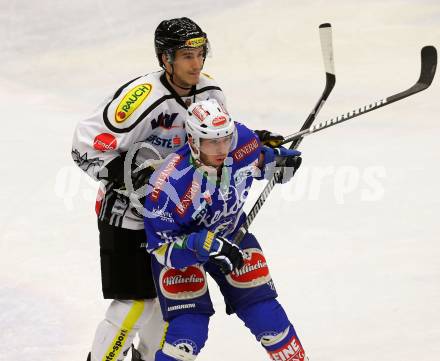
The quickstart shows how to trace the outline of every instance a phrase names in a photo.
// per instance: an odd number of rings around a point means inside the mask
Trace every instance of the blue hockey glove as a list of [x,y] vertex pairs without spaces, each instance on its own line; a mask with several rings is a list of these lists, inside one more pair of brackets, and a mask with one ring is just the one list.
[[268,179],[272,176],[276,169],[276,167],[282,167],[282,173],[281,178],[277,179],[277,183],[285,183],[292,179],[295,173],[302,163],[301,152],[297,150],[284,148],[285,147],[272,148],[265,146],[262,147],[262,152],[264,156],[264,160],[265,168],[263,174],[264,178]]
[[202,263],[207,262],[208,260],[216,264],[224,274],[229,274],[235,269],[241,268],[244,264],[243,257],[243,253],[238,246],[232,243],[225,238],[216,236],[213,232],[204,229],[198,232],[195,232],[189,235],[186,241],[186,247],[194,252],[195,252],[197,259]]

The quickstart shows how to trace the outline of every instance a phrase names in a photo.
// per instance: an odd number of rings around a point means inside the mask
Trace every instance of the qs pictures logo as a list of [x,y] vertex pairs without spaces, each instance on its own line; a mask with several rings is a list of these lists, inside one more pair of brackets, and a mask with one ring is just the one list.
[[125,121],[142,103],[149,95],[152,89],[152,84],[140,84],[130,90],[124,97],[119,104],[115,112],[115,120],[117,123],[121,123]]

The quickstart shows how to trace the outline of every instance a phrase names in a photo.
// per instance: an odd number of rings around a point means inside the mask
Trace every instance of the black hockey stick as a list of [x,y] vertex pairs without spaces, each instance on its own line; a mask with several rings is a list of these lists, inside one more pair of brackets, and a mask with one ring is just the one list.
[[306,136],[344,122],[348,120],[403,99],[413,95],[426,89],[431,85],[435,75],[437,63],[437,52],[434,46],[424,46],[421,51],[421,70],[419,79],[413,86],[404,91],[391,96],[376,102],[343,114],[337,117],[323,122],[294,134],[287,136],[283,142],[285,144],[293,141],[294,143],[302,140]]
[[[437,52],[434,46],[424,46],[421,51],[421,72],[418,80],[413,86],[406,90],[359,109],[354,110],[336,118],[319,124],[311,128],[303,130],[286,138],[283,144],[293,141],[292,145],[299,144],[304,136],[327,128],[366,113],[413,95],[428,88],[431,84],[435,75],[437,64]],[[246,233],[248,228],[252,222],[261,207],[262,203],[257,209],[256,207],[263,194],[261,194],[244,224],[239,230],[234,240],[238,238],[238,244]],[[265,197],[265,199],[273,187],[273,185],[268,191]],[[267,186],[262,192],[266,192]],[[277,171],[274,175],[277,176]],[[279,171],[278,176],[281,174]]]
[[[322,53],[326,75],[326,81],[325,88],[317,103],[308,116],[300,130],[301,131],[307,130],[312,124],[334,87],[336,80],[334,68],[334,62],[332,40],[332,31],[331,24],[326,23],[319,26],[319,30]],[[247,216],[246,220],[238,231],[233,240],[234,243],[239,244],[247,232],[250,225],[254,219],[282,174],[282,171],[276,171],[262,192],[251,210]],[[302,139],[300,138],[295,138],[289,149],[294,149],[298,147]]]

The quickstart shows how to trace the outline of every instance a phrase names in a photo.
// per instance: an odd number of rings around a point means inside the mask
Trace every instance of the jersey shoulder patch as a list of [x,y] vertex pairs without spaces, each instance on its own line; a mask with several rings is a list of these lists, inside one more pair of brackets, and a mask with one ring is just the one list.
[[236,123],[237,135],[238,139],[236,148],[232,152],[232,156],[235,162],[239,162],[249,157],[253,160],[258,157],[259,153],[258,151],[261,146],[260,142],[256,134],[251,130],[242,124],[237,122]]
[[128,132],[136,126],[141,120],[145,118],[148,113],[161,103],[161,100],[165,100],[170,97],[165,94],[164,89],[159,79],[160,72],[148,74],[137,78],[125,84],[117,90],[112,99],[105,107],[103,111],[103,117],[105,123],[109,129],[116,133],[123,133]]
[[132,114],[148,97],[153,89],[153,85],[150,83],[141,83],[128,88],[128,90],[119,102],[117,106],[114,114],[115,122],[118,124],[125,122]]

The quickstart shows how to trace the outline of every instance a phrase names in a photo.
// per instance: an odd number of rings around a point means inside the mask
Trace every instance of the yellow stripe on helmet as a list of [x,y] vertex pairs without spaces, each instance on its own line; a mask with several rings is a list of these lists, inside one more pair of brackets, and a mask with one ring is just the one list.
[[198,37],[200,38],[195,38],[189,39],[185,42],[185,46],[190,47],[198,47],[202,46],[206,44],[206,38],[204,37]]

